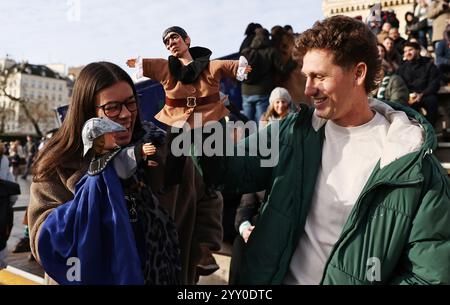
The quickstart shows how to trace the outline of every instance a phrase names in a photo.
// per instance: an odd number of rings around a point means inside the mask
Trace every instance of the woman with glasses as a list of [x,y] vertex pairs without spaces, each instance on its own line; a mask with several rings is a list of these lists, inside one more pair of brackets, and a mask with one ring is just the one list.
[[[62,126],[40,151],[35,162],[35,175],[30,190],[29,221],[31,246],[33,254],[41,262],[45,261],[48,268],[53,270],[57,269],[60,275],[67,275],[58,278],[60,284],[176,284],[181,282],[178,238],[174,222],[166,211],[152,194],[147,164],[137,168],[132,176],[115,180],[116,186],[106,190],[102,184],[98,185],[98,191],[88,199],[93,204],[86,209],[86,205],[72,205],[73,213],[60,213],[66,208],[64,203],[72,200],[81,178],[89,171],[94,170],[89,165],[93,156],[92,149],[84,157],[81,130],[86,121],[95,117],[106,117],[123,126],[122,131],[114,132],[115,143],[123,148],[134,144],[152,142],[159,146],[163,138],[163,132],[146,130],[139,117],[135,87],[130,77],[120,67],[108,62],[90,63],[82,70],[74,88],[71,104]],[[118,235],[126,245],[131,245],[129,250],[115,243]],[[140,161],[138,150],[130,150],[130,157]],[[105,208],[105,202],[110,202],[111,206]],[[135,256],[125,256],[125,252]]]

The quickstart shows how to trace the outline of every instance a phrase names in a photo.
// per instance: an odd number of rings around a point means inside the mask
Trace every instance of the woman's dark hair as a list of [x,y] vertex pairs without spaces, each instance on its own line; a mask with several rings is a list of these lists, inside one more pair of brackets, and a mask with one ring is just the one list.
[[411,12],[409,11],[405,13],[405,20],[407,20],[407,16],[409,15],[413,17],[414,19],[414,14]]
[[255,30],[258,28],[262,28],[261,24],[257,23],[253,23],[253,22],[249,24],[248,25],[245,31],[245,35],[247,36],[255,34]]
[[[83,145],[81,137],[81,131],[84,124],[87,120],[96,116],[95,105],[97,94],[102,90],[112,86],[122,81],[128,82],[137,100],[137,93],[133,82],[129,75],[121,68],[113,63],[105,62],[96,62],[89,64],[83,68],[74,86],[73,93],[67,114],[61,126],[58,130],[39,152],[34,163],[34,181],[42,181],[54,174],[58,168],[62,167],[69,162],[81,162],[83,159]],[[136,141],[143,132],[138,111],[133,130],[133,135],[132,142]]]
[[407,47],[411,47],[415,49],[416,50],[420,51],[421,47],[419,43],[412,41],[406,41],[403,46],[403,48]]
[[301,54],[305,54],[309,51],[314,49],[331,51],[334,56],[334,63],[344,68],[350,68],[361,62],[367,64],[367,72],[365,80],[365,91],[369,93],[376,89],[381,78],[381,60],[378,54],[377,39],[369,27],[359,20],[347,16],[337,15],[315,23],[313,27],[302,33],[296,41],[296,48]]

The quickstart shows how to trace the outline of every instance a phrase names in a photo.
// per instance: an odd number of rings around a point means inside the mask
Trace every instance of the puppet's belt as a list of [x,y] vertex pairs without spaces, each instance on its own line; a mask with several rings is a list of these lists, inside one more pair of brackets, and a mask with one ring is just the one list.
[[173,99],[166,97],[165,101],[166,105],[173,107],[188,107],[192,108],[198,106],[207,104],[217,102],[221,99],[219,93],[217,93],[204,97],[195,97],[191,96],[184,98],[177,99]]

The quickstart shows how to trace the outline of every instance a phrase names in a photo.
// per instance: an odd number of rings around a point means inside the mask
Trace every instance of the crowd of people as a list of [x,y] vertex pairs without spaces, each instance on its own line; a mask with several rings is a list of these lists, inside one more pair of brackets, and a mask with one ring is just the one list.
[[30,173],[30,171],[34,157],[36,154],[38,145],[30,134],[26,138],[26,142],[23,146],[20,140],[15,140],[7,142],[2,143],[4,150],[4,156],[8,157],[9,163],[10,168],[11,166],[11,172],[14,177],[15,182],[18,182],[19,175],[22,179],[26,179]]
[[[126,62],[128,66],[140,69],[143,75],[161,82],[166,94],[165,105],[154,118],[168,126],[166,131],[151,123],[141,121],[135,85],[127,73],[114,63],[92,62],[82,70],[75,84],[71,104],[62,125],[34,156],[27,155],[25,179],[33,162],[28,216],[30,246],[34,257],[44,267],[48,284],[195,284],[201,276],[212,274],[219,268],[211,253],[220,249],[223,240],[233,243],[230,284],[450,284],[450,180],[432,153],[436,143],[433,127],[437,119],[437,91],[441,84],[441,71],[431,59],[420,55],[425,39],[432,32],[425,28],[423,36],[410,27],[407,41],[401,40],[397,24],[386,21],[378,29],[354,18],[335,16],[317,22],[302,34],[294,34],[291,26],[275,26],[269,31],[255,23],[248,24],[238,60],[210,60],[211,51],[204,47],[191,47],[192,40],[185,29],[174,25],[163,32],[162,41],[170,54],[169,58],[130,58]],[[219,139],[231,137],[236,149],[244,154],[228,154],[223,144],[213,155],[195,154],[208,142],[204,139],[215,134],[206,127],[224,128],[228,122],[252,122],[258,127],[251,133],[236,124],[231,134],[224,133]],[[222,77],[230,77],[242,82],[242,112],[238,111],[219,90]],[[250,153],[252,140],[273,139],[274,132],[277,138],[269,145],[276,157],[276,163],[263,167],[265,155]],[[423,21],[428,3],[420,0],[420,8],[407,16],[410,23]],[[175,154],[178,136],[188,133],[188,155]],[[79,258],[81,273],[68,277],[69,259]],[[37,152],[30,136],[25,150]],[[203,142],[193,141],[199,132]]]
[[[445,0],[419,0],[413,11],[407,12],[404,17],[404,21],[399,21],[394,11],[386,12],[379,22],[371,21],[369,23],[372,32],[376,33],[383,62],[383,69],[385,76],[381,86],[382,92],[378,92],[377,97],[397,101],[414,109],[422,114],[434,127],[438,119],[438,92],[441,86],[447,86],[449,82],[449,66],[450,52],[448,52],[450,29],[448,22],[450,15],[449,3]],[[403,22],[405,30],[404,39],[400,34],[399,27]],[[385,87],[389,89],[384,92]]]

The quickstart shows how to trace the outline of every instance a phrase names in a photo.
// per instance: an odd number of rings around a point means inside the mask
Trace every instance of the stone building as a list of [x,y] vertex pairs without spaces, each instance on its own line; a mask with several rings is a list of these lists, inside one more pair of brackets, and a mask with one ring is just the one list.
[[[59,106],[68,104],[69,100],[69,95],[67,83],[67,78],[54,71],[46,66],[30,64],[26,62],[15,63],[6,67],[2,72],[2,78],[7,74],[6,89],[6,93],[14,97],[25,100],[27,108],[38,122],[40,130],[44,133],[49,130],[57,127],[57,121],[55,113],[55,109]],[[24,135],[29,134],[36,135],[35,129],[26,116],[23,109],[18,102],[14,101],[0,93],[0,107],[1,111],[0,120],[0,133],[9,134]]]
[[362,0],[323,0],[322,7],[324,16],[328,17],[341,14],[352,17],[361,16],[365,20],[369,13],[369,7],[376,3],[381,3],[382,10],[394,10],[398,19],[400,22],[400,26],[399,30],[401,35],[405,38],[405,22],[404,17],[407,11],[413,12],[415,4],[415,0],[392,0],[388,1]]

